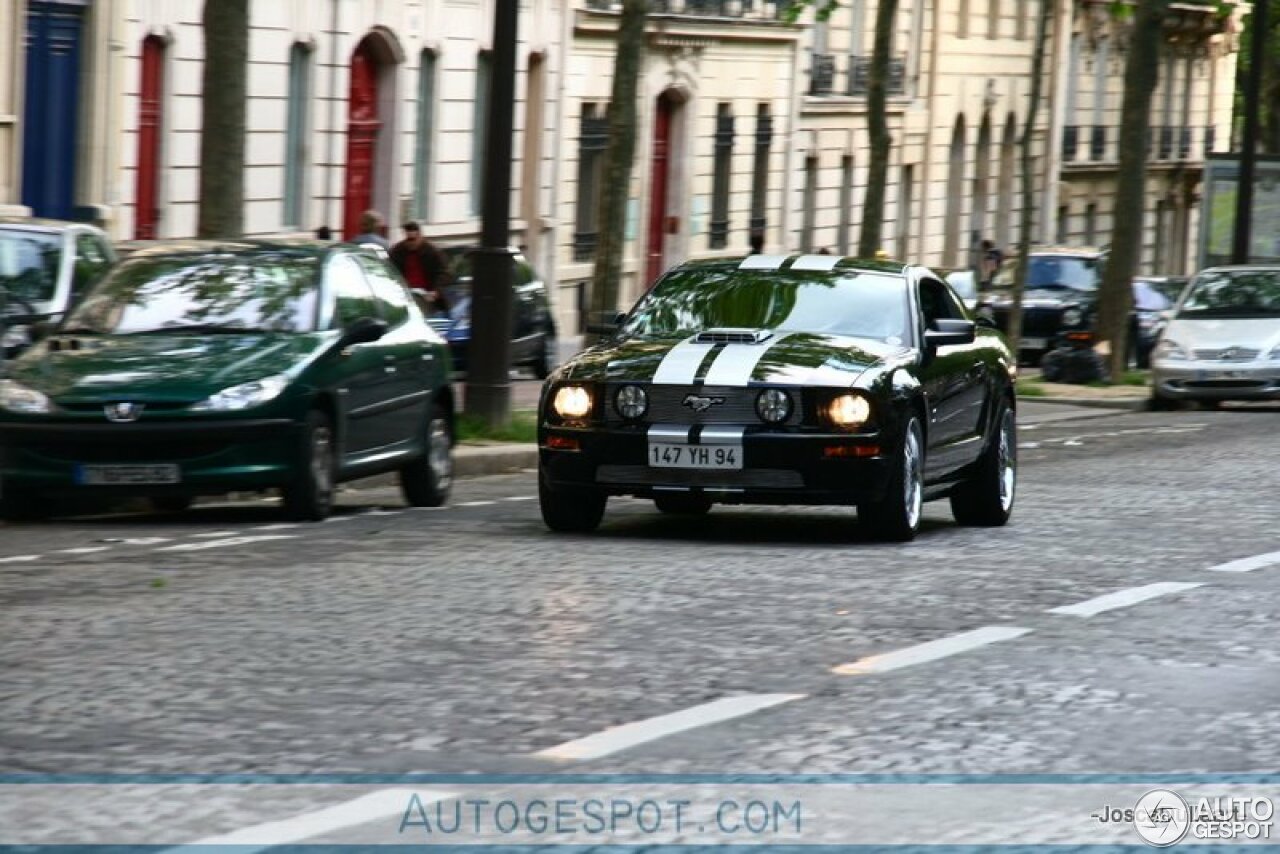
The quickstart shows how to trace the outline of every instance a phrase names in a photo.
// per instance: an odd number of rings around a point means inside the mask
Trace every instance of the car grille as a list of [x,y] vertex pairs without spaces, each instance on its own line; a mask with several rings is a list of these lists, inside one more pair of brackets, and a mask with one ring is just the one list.
[[[1022,333],[1024,337],[1052,337],[1060,331],[1062,325],[1061,320],[1062,309],[1056,308],[1023,307],[1023,326]],[[1008,331],[1010,311],[1006,308],[995,309],[995,319],[999,328],[1003,331]]]
[[804,486],[803,476],[798,471],[775,469],[714,470],[677,469],[656,469],[645,466],[617,465],[600,465],[597,470],[597,483],[614,485],[661,486],[693,486],[706,488],[737,489],[798,489]]
[[[754,406],[760,388],[748,388],[672,385],[650,385],[645,387],[649,395],[649,409],[643,420],[649,423],[670,423],[695,425],[716,424],[750,424],[761,423]],[[684,402],[690,395],[706,398],[723,398],[723,403],[718,403],[699,413]],[[794,424],[800,420],[803,405],[799,389],[789,389],[792,399],[792,412],[783,424]],[[615,425],[625,423],[614,408],[613,396],[619,386],[611,387],[607,408],[608,423]]]
[[21,445],[24,450],[52,460],[87,463],[144,463],[149,462],[168,463],[202,458],[223,452],[230,446],[225,441],[193,439],[181,442],[142,440],[136,443],[115,443],[92,445],[87,443],[35,442]]
[[1272,384],[1266,380],[1194,380],[1182,382],[1182,386],[1189,389],[1196,389],[1211,390],[1216,389],[1257,390],[1264,389]]
[[1203,361],[1245,362],[1255,360],[1260,354],[1260,350],[1256,349],[1240,347],[1227,347],[1229,348],[1198,349],[1193,351],[1194,360]]

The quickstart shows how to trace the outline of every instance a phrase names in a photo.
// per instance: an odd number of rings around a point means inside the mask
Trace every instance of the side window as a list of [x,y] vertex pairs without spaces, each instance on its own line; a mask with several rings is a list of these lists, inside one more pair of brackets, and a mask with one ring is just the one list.
[[514,286],[518,287],[527,286],[537,278],[531,266],[526,262],[522,260],[517,260],[515,264]]
[[332,259],[328,264],[327,273],[328,282],[334,298],[334,312],[331,328],[344,329],[355,321],[365,317],[380,317],[377,300],[359,265],[354,258],[348,255],[341,255]]
[[76,253],[73,273],[71,298],[73,303],[101,279],[111,265],[110,257],[97,239],[89,234],[78,234],[76,240]]
[[943,319],[966,319],[966,313],[949,288],[936,280],[925,278],[920,280],[919,289],[921,310],[926,328],[933,328],[936,320]]
[[362,255],[357,257],[380,305],[382,316],[391,327],[397,327],[409,320],[412,299],[406,287],[395,273],[379,258]]

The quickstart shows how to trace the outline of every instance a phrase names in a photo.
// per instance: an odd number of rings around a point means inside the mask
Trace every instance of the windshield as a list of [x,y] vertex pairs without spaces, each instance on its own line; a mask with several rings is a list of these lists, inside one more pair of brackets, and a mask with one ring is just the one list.
[[1207,271],[1195,279],[1178,311],[1178,317],[1263,318],[1280,316],[1280,269],[1270,270]]
[[[1044,288],[1065,288],[1086,291],[1097,290],[1101,273],[1101,264],[1099,259],[1087,257],[1062,255],[1033,255],[1028,259],[1029,265],[1025,288],[1029,289]],[[1014,257],[1005,260],[993,278],[992,283],[995,288],[1011,288],[1014,283],[1018,258]]]
[[299,332],[316,328],[318,259],[268,252],[249,254],[138,258],[121,264],[87,295],[64,324],[64,330],[100,334],[137,334],[185,330],[205,333],[254,331]]
[[902,276],[845,271],[810,272],[704,269],[679,270],[665,277],[637,305],[622,330],[628,334],[651,337],[683,336],[706,329],[723,328],[766,329],[862,337],[900,343],[908,337],[907,286]]
[[23,229],[0,229],[0,288],[17,299],[29,303],[48,301],[54,299],[61,256],[62,235],[58,233],[31,231]]

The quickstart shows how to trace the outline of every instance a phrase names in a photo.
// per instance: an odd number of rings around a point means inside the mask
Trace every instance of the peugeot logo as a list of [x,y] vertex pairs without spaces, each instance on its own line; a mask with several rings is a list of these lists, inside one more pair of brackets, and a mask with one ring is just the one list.
[[144,404],[129,402],[118,402],[105,405],[104,412],[107,419],[114,423],[129,423],[138,420],[144,407]]
[[683,399],[683,405],[689,407],[696,413],[701,413],[709,410],[712,406],[724,404],[726,398],[717,396],[715,397],[701,396],[690,394]]

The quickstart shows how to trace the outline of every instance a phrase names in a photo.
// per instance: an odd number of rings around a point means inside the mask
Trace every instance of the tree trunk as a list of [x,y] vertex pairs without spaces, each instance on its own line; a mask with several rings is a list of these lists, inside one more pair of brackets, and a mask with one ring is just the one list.
[[1041,101],[1050,21],[1057,20],[1057,0],[1045,0],[1037,27],[1032,60],[1032,81],[1027,115],[1020,142],[1021,192],[1021,207],[1019,227],[1018,251],[1007,337],[1016,358],[1019,351],[1022,332],[1024,286],[1029,270],[1029,258],[1035,214],[1034,183],[1034,128]]
[[[623,0],[617,36],[614,75],[608,112],[609,126],[609,142],[603,156],[603,183],[598,210],[598,238],[591,290],[589,320],[598,324],[617,312],[625,237],[626,214],[634,162],[638,128],[637,91],[644,50],[647,0]],[[597,337],[588,331],[587,342],[593,344]]]
[[868,77],[867,113],[870,144],[870,157],[865,201],[861,209],[862,215],[857,251],[859,256],[870,259],[881,248],[883,213],[888,175],[891,140],[887,118],[887,88],[898,0],[881,0],[877,10],[873,51]]
[[205,0],[202,19],[205,38],[205,59],[203,68],[202,128],[200,146],[199,205],[197,233],[200,238],[237,237],[243,235],[244,181],[249,25],[249,0]]
[[1132,300],[1132,279],[1140,262],[1145,216],[1145,197],[1150,107],[1157,80],[1162,41],[1163,20],[1170,0],[1139,0],[1133,19],[1124,79],[1124,92],[1119,139],[1118,173],[1112,239],[1101,288],[1099,327],[1102,338],[1110,345],[1109,366],[1112,381],[1119,381],[1127,367],[1127,341]]

